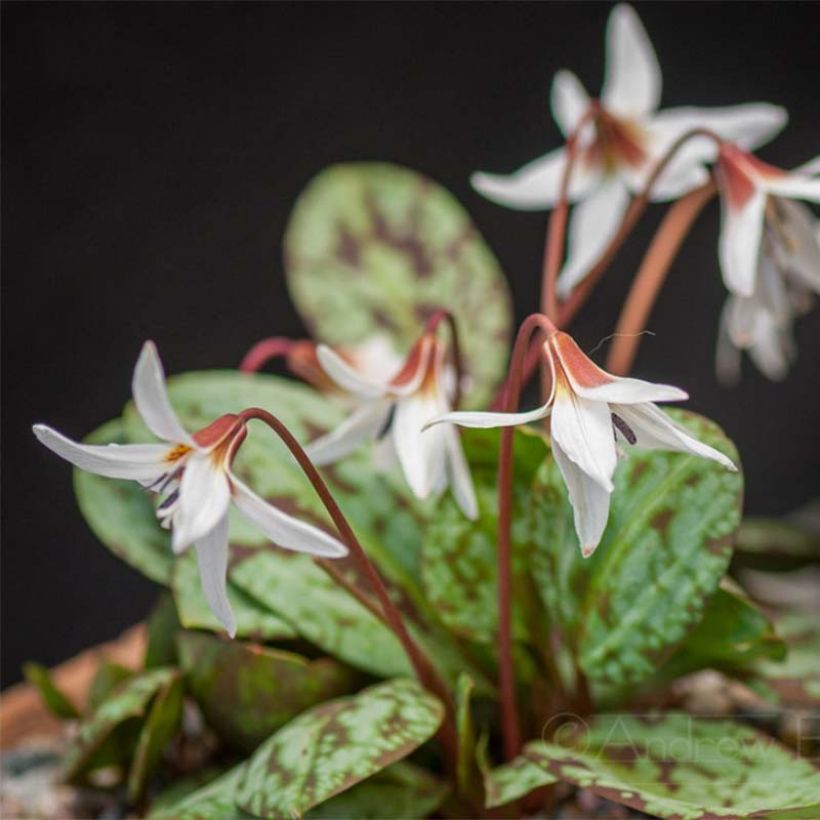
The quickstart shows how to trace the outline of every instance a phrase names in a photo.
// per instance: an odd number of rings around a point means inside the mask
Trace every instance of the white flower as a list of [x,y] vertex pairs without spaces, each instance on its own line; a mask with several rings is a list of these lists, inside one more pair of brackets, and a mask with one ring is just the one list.
[[820,161],[816,160],[789,173],[768,165],[732,144],[725,144],[721,149],[716,169],[722,204],[723,222],[719,245],[719,254],[724,280],[730,291],[721,318],[716,362],[719,379],[730,384],[739,378],[741,350],[746,350],[760,371],[771,380],[783,380],[796,354],[792,331],[795,318],[811,309],[814,293],[820,293],[820,241],[814,216],[807,207],[793,198],[820,201],[820,180],[814,176],[820,169]]
[[613,376],[596,366],[580,349],[569,335],[560,331],[551,334],[544,344],[543,353],[551,372],[551,395],[542,407],[524,413],[456,412],[443,415],[430,423],[448,422],[463,426],[484,428],[517,425],[548,418],[553,454],[567,485],[582,553],[586,558],[593,553],[601,539],[608,518],[613,476],[620,447],[626,446],[686,452],[715,460],[732,470],[737,468],[725,455],[695,439],[668,418],[654,403],[658,401],[679,401],[688,398],[685,392],[675,387]]
[[[573,171],[568,198],[576,203],[569,229],[567,260],[559,278],[559,294],[565,297],[595,263],[616,233],[628,205],[629,193],[642,190],[652,169],[679,137],[696,127],[706,128],[749,149],[761,145],[782,129],[788,117],[784,109],[761,102],[722,108],[680,107],[657,112],[661,96],[661,75],[655,52],[635,11],[623,3],[612,10],[607,26],[605,78],[599,100],[590,99],[577,77],[568,71],[558,71],[553,82],[551,100],[553,115],[565,136],[572,136],[584,116],[590,116],[579,136],[579,155]],[[521,209],[545,209],[556,205],[567,154],[563,147],[529,163],[509,176],[476,173],[471,180],[477,191],[500,204]],[[669,201],[704,183],[708,178],[702,163],[715,157],[715,141],[698,136],[683,146],[653,186],[650,198],[654,201]]]
[[204,593],[214,613],[232,637],[236,632],[235,619],[226,595],[226,577],[228,557],[228,507],[231,502],[279,546],[328,558],[343,557],[348,549],[327,533],[283,513],[258,496],[231,472],[231,463],[246,434],[245,420],[239,415],[227,414],[196,433],[190,434],[183,428],[170,405],[161,364],[154,343],[146,342],[135,368],[132,387],[136,407],[147,427],[166,443],[123,445],[84,445],[75,443],[48,426],[38,424],[33,427],[36,437],[47,447],[80,469],[111,478],[134,479],[161,498],[156,514],[164,526],[172,528],[172,547],[177,554],[194,544]]
[[320,345],[317,350],[319,361],[326,372],[340,387],[359,400],[359,407],[335,430],[310,444],[305,450],[316,465],[334,463],[368,441],[377,441],[376,459],[380,466],[397,459],[411,489],[422,500],[442,490],[449,484],[461,509],[470,518],[477,517],[477,505],[472,481],[457,432],[451,428],[440,428],[434,435],[422,434],[423,425],[432,418],[451,410],[455,387],[455,371],[445,361],[446,348],[432,332],[425,332],[413,348],[401,368],[390,378],[367,377],[328,347]]

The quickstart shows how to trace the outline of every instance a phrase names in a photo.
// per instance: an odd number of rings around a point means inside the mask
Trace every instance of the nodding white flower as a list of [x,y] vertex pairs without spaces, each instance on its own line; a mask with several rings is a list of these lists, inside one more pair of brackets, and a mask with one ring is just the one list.
[[746,350],[760,371],[771,380],[783,380],[796,354],[792,331],[795,318],[807,312],[813,304],[813,294],[820,293],[820,239],[815,218],[808,207],[794,199],[820,200],[820,158],[791,172],[774,168],[732,144],[721,146],[716,172],[721,196],[723,222],[719,245],[719,254],[724,280],[730,291],[721,318],[716,362],[719,379],[728,383],[738,381],[741,351]]
[[[749,149],[765,143],[783,128],[788,117],[784,109],[763,102],[720,108],[679,107],[657,112],[661,96],[661,73],[653,47],[634,9],[621,3],[612,10],[607,26],[605,79],[599,99],[591,99],[576,76],[568,71],[559,71],[553,80],[551,102],[553,115],[565,137],[572,136],[583,119],[585,123],[578,137],[578,160],[574,167],[568,194],[575,207],[570,221],[567,259],[558,281],[559,292],[563,297],[583,278],[615,235],[628,205],[629,193],[642,190],[653,168],[679,137],[696,127],[706,128]],[[471,182],[480,193],[500,204],[524,210],[550,208],[557,203],[566,160],[565,147],[538,158],[509,175],[474,174]],[[653,186],[650,200],[669,201],[704,183],[708,178],[702,163],[715,157],[715,141],[697,136],[683,146]]]
[[548,418],[553,454],[567,486],[582,554],[588,558],[600,542],[608,518],[614,473],[620,448],[628,446],[686,452],[712,459],[733,470],[736,466],[725,455],[694,438],[673,422],[654,403],[658,401],[679,401],[689,398],[685,392],[676,387],[611,375],[595,365],[566,333],[558,331],[551,334],[543,345],[543,353],[551,374],[551,392],[546,404],[532,411],[517,413],[473,412],[453,412],[434,419],[431,424],[446,422],[478,428],[513,426]]
[[226,414],[192,435],[184,429],[173,411],[167,394],[162,366],[153,342],[146,342],[136,365],[132,383],[133,395],[137,410],[148,428],[165,443],[122,445],[85,445],[74,442],[47,426],[39,424],[32,427],[36,437],[47,447],[80,469],[106,477],[135,480],[161,498],[156,513],[163,526],[172,528],[172,546],[175,553],[180,553],[193,544],[196,551],[203,590],[213,612],[232,638],[236,630],[235,618],[225,592],[228,557],[228,509],[231,502],[272,540],[281,547],[329,558],[343,557],[348,549],[336,539],[319,529],[289,516],[269,504],[250,489],[231,470],[231,463],[246,434],[246,422],[240,415]]
[[472,481],[457,432],[451,428],[441,428],[432,435],[422,432],[423,425],[433,417],[451,411],[456,389],[456,369],[446,362],[446,348],[433,331],[425,331],[413,348],[401,367],[389,378],[378,379],[365,375],[328,347],[319,344],[317,351],[318,359],[325,371],[338,385],[359,401],[359,407],[336,429],[311,443],[305,450],[317,465],[329,464],[339,460],[366,442],[377,441],[375,456],[378,466],[384,466],[397,460],[411,489],[418,498],[424,499],[450,485],[457,503],[469,518],[478,517],[477,505]]

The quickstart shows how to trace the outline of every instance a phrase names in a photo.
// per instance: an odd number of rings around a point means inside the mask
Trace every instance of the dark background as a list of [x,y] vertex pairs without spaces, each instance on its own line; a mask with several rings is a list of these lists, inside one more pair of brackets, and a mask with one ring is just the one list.
[[[95,542],[74,505],[69,467],[36,443],[29,424],[43,419],[76,438],[117,414],[129,396],[131,370],[143,339],[156,339],[168,371],[234,366],[251,343],[268,334],[302,334],[283,282],[279,244],[291,205],[304,184],[325,165],[341,160],[386,159],[426,172],[454,192],[471,213],[511,279],[519,318],[535,309],[546,214],[504,210],[472,192],[466,179],[473,169],[507,172],[557,145],[560,139],[547,107],[551,76],[559,67],[573,67],[593,94],[600,88],[607,4],[232,4],[3,3],[3,433],[3,684],[17,680],[23,659],[57,662],[141,619],[157,590]],[[717,419],[738,442],[748,474],[747,510],[762,514],[784,514],[820,492],[820,310],[798,323],[799,362],[785,384],[770,384],[747,365],[741,387],[725,391],[712,375],[717,319],[724,296],[716,262],[717,206],[703,215],[674,267],[636,364],[639,376],[683,385],[693,396],[690,406]],[[722,105],[764,99],[789,109],[791,125],[761,156],[789,168],[818,153],[819,6],[815,4],[638,4],[664,70],[664,105]],[[574,328],[587,350],[613,330],[615,310],[661,210],[653,209]]]

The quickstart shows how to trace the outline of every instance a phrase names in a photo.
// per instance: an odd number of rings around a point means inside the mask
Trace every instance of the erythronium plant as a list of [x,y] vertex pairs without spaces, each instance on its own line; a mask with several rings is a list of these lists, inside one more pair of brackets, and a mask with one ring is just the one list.
[[[659,111],[660,77],[654,52],[633,9],[619,4],[608,24],[606,79],[599,99],[590,99],[568,71],[555,76],[552,103],[567,145],[508,178],[476,175],[479,191],[513,207],[550,207],[541,304],[521,325],[510,354],[510,297],[498,263],[461,206],[433,180],[383,162],[342,164],[324,171],[300,195],[285,237],[287,283],[312,339],[267,338],[250,348],[239,371],[192,373],[165,379],[155,348],[146,343],[134,373],[134,404],[80,445],[40,424],[38,439],[80,469],[74,479],[81,510],[104,544],[171,592],[152,616],[144,670],[102,665],[65,759],[71,782],[93,783],[98,771],[120,771],[130,803],[159,817],[485,816],[499,807],[514,817],[550,813],[570,787],[661,817],[816,815],[820,786],[812,768],[786,747],[727,718],[710,722],[668,708],[690,706],[680,693],[704,694],[688,675],[709,670],[744,682],[743,709],[772,709],[792,724],[796,709],[817,708],[817,621],[789,609],[762,611],[727,572],[737,539],[742,553],[763,536],[741,517],[743,486],[739,454],[718,425],[689,411],[655,406],[688,398],[682,389],[629,377],[645,325],[679,248],[705,205],[719,193],[725,214],[717,263],[731,292],[721,320],[725,372],[746,349],[768,376],[782,377],[791,358],[790,328],[820,284],[820,255],[812,212],[794,199],[818,201],[816,165],[782,173],[748,153],[786,123],[783,110],[766,105]],[[626,295],[604,370],[566,330],[651,201],[672,200]],[[184,703],[196,704],[218,739],[218,778],[157,795],[157,786],[184,765],[179,736]],[[764,532],[793,562],[817,556],[810,534],[771,523]],[[78,713],[40,667],[27,670],[53,711],[73,721]],[[692,740],[723,743],[718,762],[655,752],[690,747]],[[520,412],[520,396],[534,373],[541,373],[541,400],[535,410]],[[258,372],[277,356],[301,382]],[[251,421],[265,423],[276,437],[248,434]],[[571,732],[565,723],[572,714],[584,721]],[[149,431],[163,443],[144,444]]]

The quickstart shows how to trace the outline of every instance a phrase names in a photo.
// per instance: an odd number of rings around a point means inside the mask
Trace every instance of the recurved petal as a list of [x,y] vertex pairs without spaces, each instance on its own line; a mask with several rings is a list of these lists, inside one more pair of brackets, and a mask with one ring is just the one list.
[[[565,148],[559,148],[525,165],[517,171],[508,175],[500,175],[477,172],[472,175],[471,182],[476,191],[498,204],[521,210],[539,210],[551,208],[558,200],[566,159]],[[598,174],[591,172],[580,163],[577,163],[570,178],[569,199],[574,200],[584,195],[598,178]]]
[[168,471],[169,464],[165,459],[169,452],[169,448],[166,444],[102,445],[85,445],[76,443],[46,425],[36,424],[32,428],[37,439],[49,449],[75,466],[86,471],[109,478],[130,479],[141,481],[151,481]]
[[588,94],[575,74],[565,69],[557,72],[553,79],[551,94],[551,106],[553,115],[556,121],[565,137],[571,136],[577,127],[580,120],[589,107],[590,101]]
[[605,489],[596,481],[592,479],[582,470],[561,450],[560,446],[553,444],[552,452],[567,486],[574,519],[575,527],[582,553],[585,558],[591,556],[599,544],[607,523],[610,504],[610,492]]
[[451,427],[444,429],[445,444],[447,452],[448,471],[453,495],[462,511],[468,519],[475,520],[478,516],[478,506],[473,483],[468,464],[466,460],[458,433]]
[[425,424],[441,412],[441,406],[435,395],[428,390],[401,399],[397,402],[391,431],[396,452],[407,482],[414,494],[421,499],[427,498],[442,481],[446,475],[445,444],[446,429],[437,427],[423,431]]
[[658,449],[689,453],[713,460],[734,471],[738,469],[729,458],[722,453],[696,439],[676,424],[658,408],[650,403],[640,405],[613,405],[612,409],[632,430],[636,437],[635,446],[647,449]]
[[182,443],[195,448],[195,443],[179,422],[171,406],[166,389],[164,372],[156,347],[152,341],[148,341],[144,344],[134,371],[132,382],[132,392],[137,409],[144,422],[155,435],[169,442]]
[[230,491],[227,475],[222,465],[210,456],[197,453],[188,458],[181,480],[178,504],[173,517],[172,547],[178,554],[210,532],[227,512],[230,499]]
[[766,195],[758,189],[754,189],[743,204],[734,204],[728,201],[725,195],[721,196],[722,222],[719,240],[719,255],[724,281],[729,290],[743,296],[751,296],[754,291],[763,230]]
[[577,284],[582,281],[591,268],[598,260],[616,233],[621,223],[628,204],[629,196],[627,188],[619,178],[613,178],[602,185],[588,197],[574,206],[570,219],[567,258],[558,280],[558,292],[561,297],[566,297]]
[[212,611],[232,639],[236,633],[236,620],[227,595],[227,571],[229,551],[228,534],[228,516],[224,515],[214,528],[196,541],[195,548],[203,592]]
[[367,441],[375,439],[387,422],[392,404],[390,400],[376,399],[360,406],[344,421],[332,431],[310,443],[305,449],[312,461],[318,466],[332,463],[346,456]]
[[367,378],[358,372],[333,350],[325,345],[318,345],[317,350],[317,357],[324,370],[340,387],[349,392],[365,398],[375,398],[383,395],[386,391],[386,386]]
[[792,172],[770,178],[765,181],[766,190],[780,196],[810,201],[815,203],[820,202],[820,177],[812,177]]
[[551,412],[548,404],[530,411],[514,413],[474,411],[457,411],[436,416],[425,424],[425,429],[443,423],[449,423],[463,427],[484,429],[500,427],[518,426],[543,419]]
[[613,491],[612,478],[616,466],[617,456],[609,407],[606,403],[587,399],[575,394],[562,377],[557,376],[558,383],[552,410],[550,426],[551,437],[569,459],[608,492]]
[[301,521],[281,511],[261,498],[233,474],[231,480],[234,502],[239,510],[258,527],[269,538],[280,547],[321,557],[330,558],[344,557],[348,552],[347,548],[336,538],[314,526]]
[[605,107],[618,115],[626,117],[639,117],[655,111],[660,103],[662,78],[655,51],[637,14],[632,7],[626,4],[619,4],[611,12],[607,26],[606,39],[606,59],[605,78],[601,94],[601,99]]

